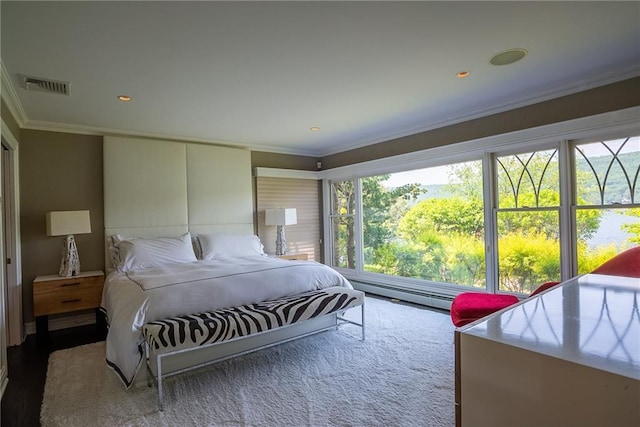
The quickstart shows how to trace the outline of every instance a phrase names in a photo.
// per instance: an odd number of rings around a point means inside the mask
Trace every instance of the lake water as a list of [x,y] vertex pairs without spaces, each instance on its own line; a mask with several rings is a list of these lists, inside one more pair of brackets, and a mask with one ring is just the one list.
[[627,240],[632,235],[626,232],[621,229],[622,224],[636,223],[640,223],[640,218],[622,214],[612,210],[607,210],[603,216],[599,228],[592,238],[587,241],[590,248],[613,243],[619,245]]

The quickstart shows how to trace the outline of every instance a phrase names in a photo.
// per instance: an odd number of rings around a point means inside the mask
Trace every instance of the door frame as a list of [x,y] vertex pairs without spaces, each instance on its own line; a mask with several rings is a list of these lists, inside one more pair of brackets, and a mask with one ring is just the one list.
[[[6,345],[11,346],[20,345],[26,337],[22,309],[23,304],[22,291],[23,291],[21,269],[20,234],[19,185],[19,145],[17,140],[3,120],[0,133],[3,152],[1,169],[2,177],[2,210],[3,228],[2,233],[4,237],[2,250],[4,254],[1,260],[5,269],[2,280],[5,291]],[[10,263],[6,262],[10,259]]]

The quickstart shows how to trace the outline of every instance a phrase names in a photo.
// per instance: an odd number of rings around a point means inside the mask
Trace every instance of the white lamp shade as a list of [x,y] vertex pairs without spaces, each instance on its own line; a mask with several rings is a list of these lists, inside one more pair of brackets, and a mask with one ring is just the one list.
[[292,225],[297,224],[297,215],[296,208],[279,208],[275,209],[265,209],[265,225]]
[[46,213],[46,234],[49,236],[55,236],[91,233],[90,218],[90,210],[81,210],[79,211],[54,211]]

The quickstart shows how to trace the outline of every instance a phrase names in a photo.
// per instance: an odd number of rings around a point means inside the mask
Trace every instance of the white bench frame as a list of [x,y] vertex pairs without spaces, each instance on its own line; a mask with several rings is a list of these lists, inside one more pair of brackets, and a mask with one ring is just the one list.
[[[365,341],[365,303],[360,304],[361,317],[359,322],[345,318],[344,313],[348,310],[356,308],[357,306],[344,310],[309,319],[299,322],[274,328],[261,332],[239,337],[224,341],[175,350],[164,351],[166,347],[157,351],[149,346],[148,340],[144,339],[145,359],[147,378],[147,386],[151,387],[154,381],[157,385],[159,410],[163,412],[164,406],[163,379],[175,375],[264,349],[293,340],[340,327],[344,324],[352,324],[361,327],[361,340]],[[163,364],[164,358],[177,358],[196,351],[202,354],[195,356],[195,361],[187,361],[187,366],[165,372]],[[249,344],[249,348],[242,350],[237,350],[239,343]],[[213,349],[221,351],[215,352],[208,352]],[[251,345],[252,341],[256,342],[255,346]]]

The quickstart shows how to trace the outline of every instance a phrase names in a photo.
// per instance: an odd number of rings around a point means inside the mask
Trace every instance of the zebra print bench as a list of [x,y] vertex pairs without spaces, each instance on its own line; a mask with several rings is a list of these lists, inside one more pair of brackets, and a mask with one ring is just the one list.
[[[335,313],[336,323],[331,327],[336,327],[343,323],[350,323],[361,327],[362,339],[364,341],[364,293],[353,289],[338,287],[333,287],[280,299],[214,311],[170,318],[146,323],[142,329],[144,339],[148,386],[155,379],[158,391],[158,406],[163,411],[163,393],[162,382],[163,378],[227,359],[232,356],[207,361],[169,374],[163,374],[162,365],[163,358],[180,353],[216,345],[253,336],[289,326],[308,320]],[[357,306],[361,307],[361,323],[345,318],[338,313]],[[281,343],[287,339],[234,354],[236,356]],[[152,362],[155,362],[155,374],[152,368]],[[313,332],[320,332],[328,328]]]

